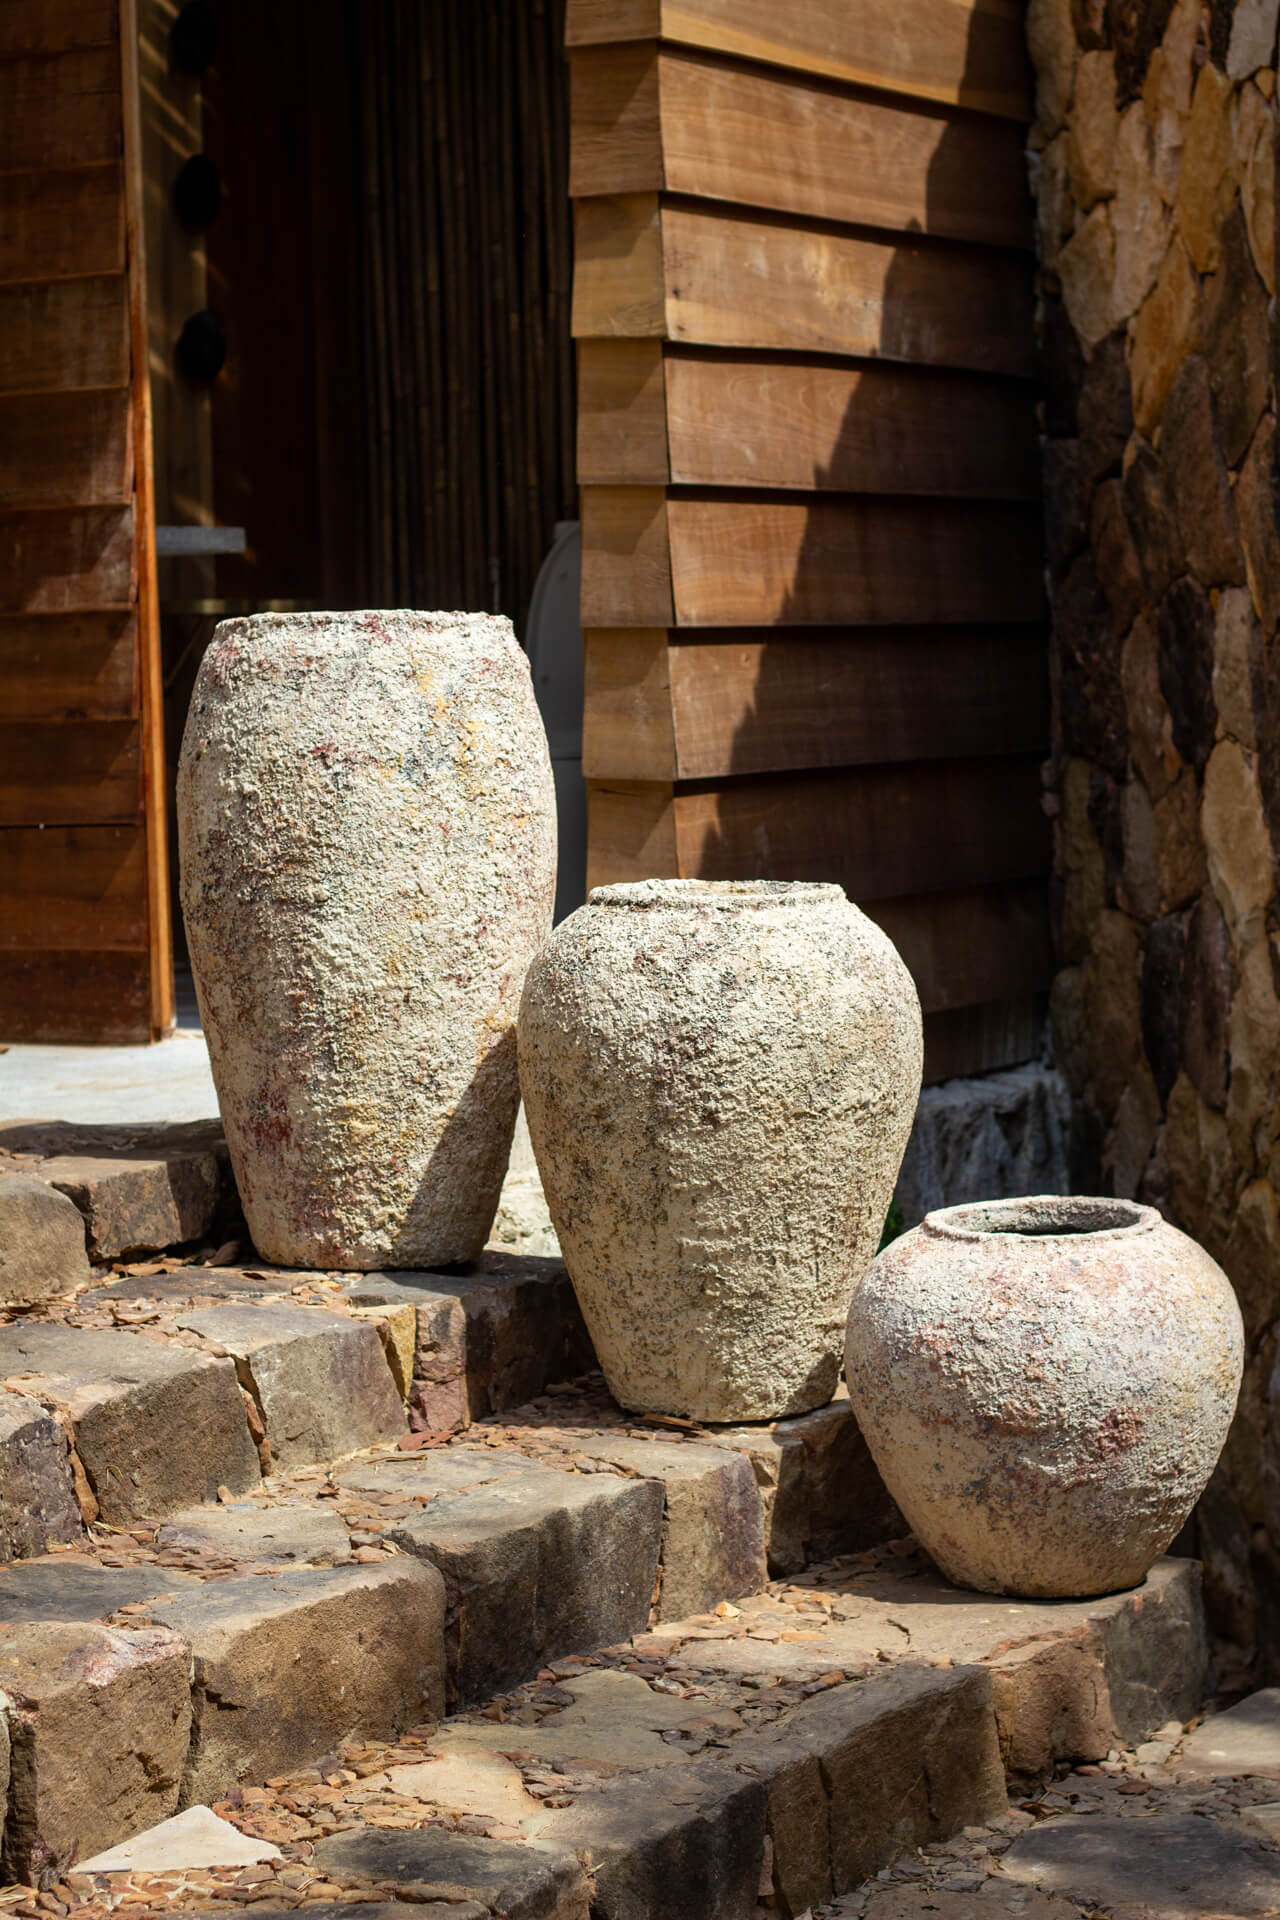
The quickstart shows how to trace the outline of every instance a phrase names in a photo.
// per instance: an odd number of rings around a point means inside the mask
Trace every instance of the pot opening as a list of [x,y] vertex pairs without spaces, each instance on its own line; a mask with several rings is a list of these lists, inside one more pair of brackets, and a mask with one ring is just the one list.
[[926,1216],[926,1224],[936,1232],[969,1239],[1000,1235],[1059,1238],[1150,1230],[1161,1218],[1154,1209],[1128,1200],[1087,1196],[1038,1196],[964,1205],[938,1210]]
[[650,879],[595,888],[589,894],[588,905],[648,910],[656,907],[719,908],[736,909],[746,907],[827,905],[845,900],[844,889],[832,883],[755,880],[710,881],[697,879]]

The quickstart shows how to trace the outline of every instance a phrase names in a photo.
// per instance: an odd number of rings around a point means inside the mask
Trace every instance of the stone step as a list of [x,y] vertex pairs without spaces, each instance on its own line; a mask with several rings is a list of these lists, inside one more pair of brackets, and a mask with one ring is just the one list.
[[89,1258],[101,1262],[135,1257],[206,1237],[221,1217],[233,1217],[239,1211],[221,1124],[214,1120],[137,1126],[79,1124],[62,1121],[20,1120],[0,1124],[0,1172],[31,1175],[70,1198],[83,1218]]
[[[390,1745],[366,1737],[326,1756],[323,1769],[296,1767],[259,1793],[237,1788],[214,1808],[246,1833],[278,1845],[284,1858],[254,1870],[256,1911],[296,1905],[301,1882],[314,1912],[322,1899],[431,1906],[540,1920],[750,1919],[761,1896],[782,1916],[798,1916],[917,1846],[1005,1821],[1007,1788],[1047,1780],[1057,1761],[1094,1762],[1197,1710],[1205,1687],[1205,1640],[1195,1563],[1165,1560],[1136,1592],[1087,1602],[1027,1603],[962,1593],[946,1585],[920,1556],[883,1549],[848,1558],[717,1613],[665,1623],[595,1655],[554,1662],[529,1684],[443,1722],[402,1732]],[[162,1665],[181,1635],[158,1618],[182,1621],[191,1588],[172,1601],[150,1600],[137,1661]],[[19,1853],[30,1825],[9,1848],[51,1881],[67,1860]],[[206,1903],[235,1881],[231,1872],[191,1897],[176,1891],[164,1904]],[[121,1628],[87,1624],[58,1632],[121,1636]]]

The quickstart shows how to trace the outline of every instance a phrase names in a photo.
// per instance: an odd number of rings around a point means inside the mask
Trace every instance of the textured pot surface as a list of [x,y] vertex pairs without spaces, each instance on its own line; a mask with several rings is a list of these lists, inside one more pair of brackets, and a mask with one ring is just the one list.
[[1204,1250],[1149,1209],[1126,1200],[1049,1197],[959,1206],[935,1212],[876,1258],[855,1296],[848,1324],[847,1375],[857,1417],[886,1485],[943,1573],[962,1587],[1037,1597],[1086,1596],[1137,1585],[1183,1525],[1218,1460],[1236,1404],[1244,1352],[1241,1316],[1229,1281]]
[[921,1073],[921,1021],[914,984],[890,941],[833,886],[752,882],[649,881],[594,890],[587,905],[559,926],[528,972],[520,1019],[520,1072],[530,1130],[553,1221],[610,1389],[628,1407],[720,1422],[777,1417],[826,1403],[837,1385],[841,1336],[852,1287],[874,1254],[912,1121]]
[[514,1026],[526,963],[550,926],[555,864],[555,816],[550,764],[526,661],[505,618],[397,612],[266,616],[222,623],[205,655],[193,694],[177,779],[182,897],[195,982],[232,1160],[248,1223],[260,1255],[283,1264],[335,1268],[422,1267],[473,1257],[484,1244],[497,1204],[518,1101]]

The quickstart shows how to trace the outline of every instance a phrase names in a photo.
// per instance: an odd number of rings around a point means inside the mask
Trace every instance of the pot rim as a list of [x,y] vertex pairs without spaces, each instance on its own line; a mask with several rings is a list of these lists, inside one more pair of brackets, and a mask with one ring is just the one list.
[[1164,1222],[1157,1209],[1128,1199],[1103,1196],[1041,1195],[961,1204],[929,1212],[922,1224],[933,1235],[975,1243],[990,1240],[1051,1240],[1066,1245],[1084,1242],[1115,1241],[1151,1231]]
[[749,880],[651,879],[596,887],[589,892],[587,906],[649,911],[659,908],[699,909],[708,907],[722,912],[769,907],[806,908],[846,903],[847,896],[838,884],[823,882]]

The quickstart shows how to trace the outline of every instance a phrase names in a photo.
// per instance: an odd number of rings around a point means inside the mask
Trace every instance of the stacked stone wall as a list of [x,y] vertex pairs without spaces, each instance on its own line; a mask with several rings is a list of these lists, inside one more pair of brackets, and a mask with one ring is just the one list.
[[1276,0],[1032,0],[1027,24],[1038,89],[1031,167],[1038,211],[1044,444],[1056,738],[1044,803],[1056,818],[1055,902],[1061,964],[1053,991],[1054,1052],[1073,1090],[1075,1185],[1149,1199],[1210,1249],[1237,1285],[1250,1347],[1241,1406],[1225,1458],[1198,1516],[1217,1622],[1267,1679],[1280,1676],[1280,908],[1275,882],[1280,830],[1280,557],[1275,460]]

